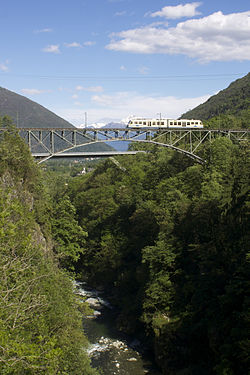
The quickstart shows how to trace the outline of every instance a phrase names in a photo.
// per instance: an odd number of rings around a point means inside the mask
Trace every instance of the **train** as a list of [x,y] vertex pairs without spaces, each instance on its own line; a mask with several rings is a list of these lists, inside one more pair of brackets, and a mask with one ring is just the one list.
[[127,125],[128,128],[146,128],[150,127],[165,128],[203,128],[203,124],[201,120],[187,119],[182,119],[154,118],[147,118],[137,117],[139,118],[134,118],[130,119]]

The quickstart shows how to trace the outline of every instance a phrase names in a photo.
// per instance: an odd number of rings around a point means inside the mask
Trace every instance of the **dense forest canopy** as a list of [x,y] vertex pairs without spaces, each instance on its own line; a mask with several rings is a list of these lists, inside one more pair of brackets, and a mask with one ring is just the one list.
[[203,150],[208,162],[202,166],[173,151],[153,147],[150,154],[120,157],[121,170],[108,160],[99,164],[92,173],[72,179],[64,192],[76,208],[79,226],[89,234],[84,249],[76,266],[78,271],[92,283],[107,288],[120,312],[116,324],[120,329],[129,333],[146,333],[147,339],[154,349],[157,361],[166,375],[197,374],[225,374],[246,375],[249,364],[249,344],[247,331],[249,315],[249,302],[247,295],[249,268],[249,234],[248,229],[249,207],[249,150],[246,145],[234,145],[228,138],[219,138]]

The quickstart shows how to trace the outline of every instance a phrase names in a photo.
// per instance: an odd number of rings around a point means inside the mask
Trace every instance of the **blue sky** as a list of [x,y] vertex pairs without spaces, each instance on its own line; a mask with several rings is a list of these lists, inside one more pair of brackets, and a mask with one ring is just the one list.
[[153,0],[45,0],[41,1],[27,0],[9,0],[1,3],[0,24],[0,86],[25,96],[46,107],[77,126],[83,123],[87,112],[88,123],[101,122],[124,119],[131,115],[155,117],[160,113],[165,117],[178,117],[187,110],[193,108],[237,79],[249,73],[250,47],[250,6],[248,0],[229,1],[211,0],[196,2]]

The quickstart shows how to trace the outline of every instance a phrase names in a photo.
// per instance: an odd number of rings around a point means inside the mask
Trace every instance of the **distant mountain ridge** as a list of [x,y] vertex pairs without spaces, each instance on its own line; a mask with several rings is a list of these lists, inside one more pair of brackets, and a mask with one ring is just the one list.
[[249,122],[250,118],[250,73],[242,78],[238,79],[230,84],[226,89],[222,90],[217,94],[212,96],[204,103],[199,105],[195,108],[183,114],[181,118],[195,119],[208,120],[222,116],[223,121],[233,122],[238,121],[238,124],[242,127],[248,127]]
[[126,128],[127,124],[123,122],[111,122],[107,123],[104,127],[105,128],[113,129],[114,128]]
[[[72,124],[60,117],[55,114],[39,104],[21,95],[15,93],[7,89],[0,87],[0,117],[6,116],[6,115],[10,117],[15,125],[19,128],[42,128],[40,129],[49,128],[75,128]],[[93,144],[84,146],[82,150],[88,152],[103,151],[107,151],[114,150],[112,147],[104,143],[97,144]],[[78,147],[77,151],[80,151],[82,148]]]
[[0,116],[2,117],[6,115],[10,117],[15,125],[18,127],[29,128],[35,127],[36,128],[70,128],[74,127],[72,124],[57,115],[39,104],[21,95],[15,93],[7,89],[0,87]]

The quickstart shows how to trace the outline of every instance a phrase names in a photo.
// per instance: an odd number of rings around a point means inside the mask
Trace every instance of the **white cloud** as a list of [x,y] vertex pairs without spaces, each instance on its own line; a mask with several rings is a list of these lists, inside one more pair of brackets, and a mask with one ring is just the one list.
[[44,52],[51,53],[59,54],[60,52],[59,45],[49,45],[43,49]]
[[150,26],[143,27],[120,32],[112,35],[113,39],[106,48],[112,50],[147,54],[160,53],[172,55],[177,54],[182,54],[197,59],[201,62],[218,61],[245,60],[250,60],[250,11],[225,15],[220,11],[199,19],[193,19],[178,23],[176,27],[166,28],[158,28]]
[[84,87],[79,85],[78,86],[77,85],[75,89],[78,91],[80,91],[84,90]]
[[121,71],[126,71],[127,70],[125,66],[123,65],[121,65],[120,68]]
[[92,46],[96,44],[96,42],[94,41],[87,41],[82,44],[85,46]]
[[147,26],[150,27],[158,27],[163,26],[161,27],[166,27],[170,24],[166,21],[162,22],[163,21],[156,21],[158,22],[153,22],[149,25]]
[[23,88],[25,89],[21,89],[21,91],[23,94],[32,96],[33,95],[39,95],[41,94],[51,92],[48,90],[41,90],[33,88],[29,89],[30,88]]
[[8,68],[9,61],[8,60],[4,61],[6,62],[0,63],[0,71],[6,72],[9,71],[9,66]]
[[79,96],[77,94],[73,94],[75,95],[72,95],[73,100],[74,99],[78,99]]
[[122,16],[126,15],[127,12],[125,11],[119,11],[121,12],[117,12],[116,11],[115,16]]
[[36,30],[33,32],[38,33],[48,33],[54,31],[50,28],[43,28],[45,29]]
[[143,75],[147,75],[149,72],[149,68],[145,66],[142,66],[138,68],[138,72]]
[[78,91],[96,92],[103,92],[103,87],[101,86],[96,86],[84,87],[80,85],[79,85],[74,88]]
[[69,48],[77,48],[81,47],[81,44],[77,42],[74,42],[70,43],[65,43],[65,46]]
[[103,92],[103,87],[101,86],[90,86],[92,87],[88,87],[87,86],[86,91],[93,92]]
[[170,19],[176,19],[184,17],[192,17],[200,14],[202,14],[195,9],[201,5],[201,3],[199,2],[195,2],[193,3],[188,3],[184,5],[170,6],[166,6],[161,9],[161,11],[158,11],[151,14],[151,17],[164,17]]
[[108,118],[111,120],[120,120],[129,116],[132,115],[147,117],[155,117],[157,113],[161,112],[162,117],[176,118],[188,110],[195,107],[208,99],[209,95],[205,95],[200,97],[188,98],[179,98],[168,96],[151,96],[141,95],[135,92],[118,92],[112,95],[107,95],[101,94],[92,96],[92,104],[86,108],[86,103],[81,105],[83,109],[65,108],[55,111],[60,115],[76,125],[81,123],[86,111],[88,115],[89,122],[100,122],[104,118]]

